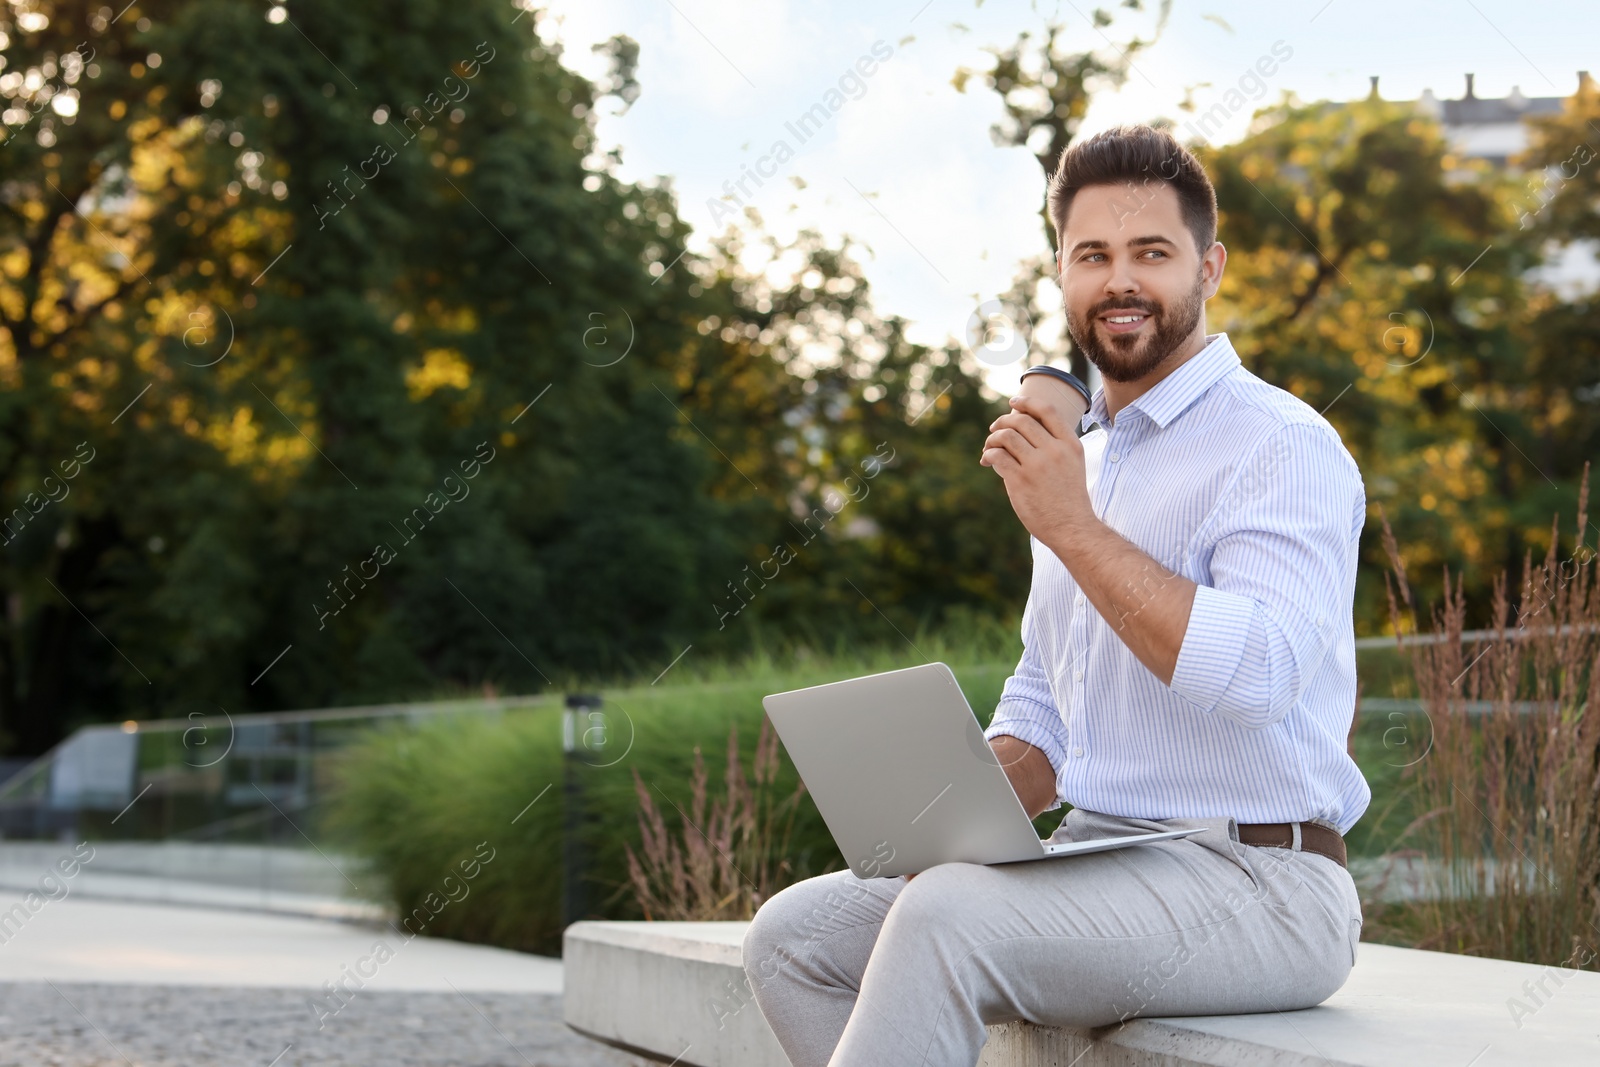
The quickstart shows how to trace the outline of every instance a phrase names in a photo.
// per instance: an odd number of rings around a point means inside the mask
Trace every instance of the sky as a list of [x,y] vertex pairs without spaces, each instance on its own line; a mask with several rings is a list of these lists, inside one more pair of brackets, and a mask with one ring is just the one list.
[[[1121,11],[1104,33],[1091,28],[1087,3],[944,0],[554,0],[538,22],[541,36],[561,41],[566,65],[593,78],[607,70],[590,46],[620,33],[639,41],[641,97],[622,115],[614,98],[600,104],[600,145],[621,150],[620,178],[629,182],[669,175],[697,253],[730,224],[749,229],[737,207],[752,204],[780,242],[809,226],[835,241],[845,234],[869,249],[862,264],[878,311],[907,318],[911,340],[932,344],[965,337],[977,306],[1010,288],[1020,262],[1050,250],[1037,214],[1045,194],[1044,172],[1028,149],[995,147],[988,131],[1002,114],[998,97],[977,79],[961,94],[951,83],[957,68],[984,70],[992,60],[984,48],[1010,46],[1024,30],[1038,34],[1052,19],[1068,26],[1063,47],[1072,52],[1119,45],[1155,30],[1154,14]],[[1189,91],[1201,112],[1210,109],[1266,55],[1277,59],[1263,87],[1244,81],[1250,100],[1209,141],[1225,144],[1245,135],[1253,110],[1292,92],[1300,101],[1365,98],[1375,74],[1384,98],[1409,101],[1429,88],[1441,99],[1460,98],[1470,71],[1479,97],[1570,95],[1582,68],[1600,73],[1600,7],[1591,0],[1317,0],[1275,3],[1234,0],[1177,0],[1156,45],[1141,53],[1126,85],[1096,94],[1080,136],[1122,122],[1174,119],[1182,141],[1195,140],[1178,105]],[[846,102],[818,128],[796,126],[801,115],[842,87]],[[1011,392],[1023,360],[987,371],[990,386]],[[1042,322],[1033,331],[1040,350],[1049,352],[1060,323]],[[853,67],[864,56],[871,76],[854,78]]]

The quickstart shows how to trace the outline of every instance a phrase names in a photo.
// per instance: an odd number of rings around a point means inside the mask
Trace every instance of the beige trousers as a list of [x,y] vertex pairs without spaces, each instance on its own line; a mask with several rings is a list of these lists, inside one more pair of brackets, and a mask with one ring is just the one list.
[[1293,1010],[1317,1005],[1342,986],[1353,965],[1361,924],[1360,904],[1352,879],[1342,866],[1319,854],[1239,844],[1233,819],[1131,820],[1073,809],[1050,840],[1061,841],[1200,825],[1208,829],[1190,838],[1107,852],[1005,865],[942,864],[915,876],[861,880],[849,870],[812,878],[781,891],[761,907],[745,936],[742,959],[758,1004],[794,1067],[975,1067],[986,1038],[986,1024],[1021,1019],[1044,1025],[1096,1028],[1141,1016],[1230,1014]]

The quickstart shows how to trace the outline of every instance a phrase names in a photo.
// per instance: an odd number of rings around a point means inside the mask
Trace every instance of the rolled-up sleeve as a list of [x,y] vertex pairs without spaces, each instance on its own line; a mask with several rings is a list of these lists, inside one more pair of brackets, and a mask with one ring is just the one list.
[[1034,624],[1034,596],[1030,593],[1021,626],[1024,651],[1013,674],[1004,685],[1001,698],[984,736],[990,740],[1003,735],[1012,736],[1043,751],[1049,761],[1056,778],[1056,794],[1046,811],[1061,807],[1060,776],[1065,754],[1063,721],[1051,693],[1048,674],[1043,668],[1040,647]]
[[1281,721],[1299,698],[1303,686],[1330,649],[1339,628],[1352,626],[1349,571],[1354,566],[1352,512],[1365,497],[1358,470],[1331,427],[1299,422],[1275,430],[1248,458],[1224,495],[1202,541],[1210,545],[1209,580],[1199,583],[1169,688],[1205,712],[1219,714],[1253,730]]

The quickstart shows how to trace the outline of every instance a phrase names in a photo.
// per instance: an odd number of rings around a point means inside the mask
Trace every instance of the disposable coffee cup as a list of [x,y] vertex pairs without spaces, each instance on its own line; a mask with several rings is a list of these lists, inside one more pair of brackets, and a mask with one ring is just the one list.
[[1018,395],[1043,403],[1054,410],[1075,436],[1081,436],[1081,419],[1090,409],[1091,393],[1087,386],[1070,372],[1051,366],[1036,366],[1023,371]]

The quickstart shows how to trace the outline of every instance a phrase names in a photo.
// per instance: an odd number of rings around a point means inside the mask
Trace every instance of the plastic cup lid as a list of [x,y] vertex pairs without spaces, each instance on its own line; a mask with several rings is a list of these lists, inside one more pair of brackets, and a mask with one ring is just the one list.
[[1060,368],[1052,366],[1041,365],[1029,368],[1022,373],[1022,378],[1035,374],[1044,374],[1055,378],[1071,386],[1081,394],[1087,404],[1092,402],[1091,392],[1087,385],[1070,372]]

